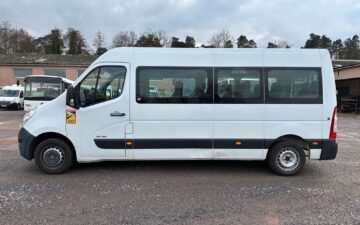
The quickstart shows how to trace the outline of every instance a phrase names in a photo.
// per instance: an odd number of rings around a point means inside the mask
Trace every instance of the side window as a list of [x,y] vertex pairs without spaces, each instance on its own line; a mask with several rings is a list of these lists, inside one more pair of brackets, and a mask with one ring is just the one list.
[[105,66],[103,67],[97,68],[90,72],[82,82],[81,82],[79,90],[80,92],[80,103],[81,107],[85,107],[91,105],[107,101],[116,98],[121,95],[125,78],[126,72],[126,67],[117,67]]
[[20,95],[20,96],[18,97],[23,98],[23,90],[22,92],[21,90]]
[[262,84],[262,68],[215,68],[215,103],[263,103]]
[[160,67],[140,67],[137,69],[136,98],[137,103],[212,103],[212,68],[188,68],[180,67],[176,68]]
[[276,68],[272,69],[266,69],[267,85],[266,92],[267,90],[266,99],[266,103],[292,103],[296,104],[317,103],[322,103],[322,89],[321,74],[321,70],[317,68],[301,68],[297,69],[281,68]]

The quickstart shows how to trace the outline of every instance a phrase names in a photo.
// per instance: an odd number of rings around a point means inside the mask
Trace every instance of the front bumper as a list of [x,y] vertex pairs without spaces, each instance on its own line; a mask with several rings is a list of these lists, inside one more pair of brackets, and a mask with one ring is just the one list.
[[0,108],[16,108],[17,107],[17,103],[11,103],[9,104],[2,104],[1,103]]
[[323,144],[323,146],[320,157],[320,160],[331,160],[335,159],[337,154],[338,148],[338,142],[337,144],[336,140],[323,140],[322,146]]
[[31,147],[35,137],[29,133],[26,129],[22,127],[19,132],[18,137],[18,141],[19,145],[20,155],[29,160],[33,159],[34,157],[33,151],[32,151]]

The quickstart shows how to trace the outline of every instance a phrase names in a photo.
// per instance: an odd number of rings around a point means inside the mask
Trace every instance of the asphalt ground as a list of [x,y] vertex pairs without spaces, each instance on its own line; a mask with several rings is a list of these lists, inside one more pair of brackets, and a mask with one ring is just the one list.
[[336,159],[331,161],[308,161],[301,173],[293,177],[282,177],[274,175],[263,162],[216,161],[116,162],[109,162],[85,164],[77,164],[70,172],[60,175],[45,175],[38,170],[33,161],[27,161],[20,156],[17,144],[17,132],[23,115],[23,111],[14,111],[0,110],[0,224],[201,224],[266,224],[270,225],[281,224],[360,224],[360,116],[348,115],[339,115],[338,132],[339,151]]

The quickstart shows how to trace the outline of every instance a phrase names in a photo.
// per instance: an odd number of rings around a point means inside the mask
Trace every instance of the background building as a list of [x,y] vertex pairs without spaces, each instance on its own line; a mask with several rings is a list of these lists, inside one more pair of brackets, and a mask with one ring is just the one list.
[[0,86],[15,84],[17,80],[22,81],[25,76],[38,74],[39,75],[54,75],[58,76],[65,77],[71,80],[75,80],[96,58],[96,56],[84,55],[60,55],[38,54],[12,54],[10,55],[0,55]]
[[341,112],[355,112],[360,113],[360,60],[333,60],[334,73],[336,84],[338,104],[338,107]]

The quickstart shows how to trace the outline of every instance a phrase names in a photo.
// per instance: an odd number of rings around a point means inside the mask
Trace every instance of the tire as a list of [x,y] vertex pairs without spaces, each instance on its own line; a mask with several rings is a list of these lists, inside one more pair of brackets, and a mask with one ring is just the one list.
[[40,142],[35,149],[34,156],[36,164],[40,170],[47,174],[58,174],[63,173],[70,169],[74,162],[74,156],[73,152],[71,148],[67,143],[60,139],[54,138],[50,138]]
[[21,105],[19,104],[17,104],[16,109],[19,110],[21,109]]
[[306,157],[303,148],[302,144],[294,140],[286,140],[280,142],[276,144],[270,149],[270,153],[268,159],[268,163],[272,171],[276,174],[282,176],[293,176],[300,172],[304,166],[306,161]]

